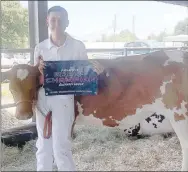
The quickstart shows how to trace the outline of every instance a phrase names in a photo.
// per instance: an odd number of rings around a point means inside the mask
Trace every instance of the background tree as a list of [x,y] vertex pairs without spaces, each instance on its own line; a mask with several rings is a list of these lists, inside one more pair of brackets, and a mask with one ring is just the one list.
[[160,35],[157,35],[157,39],[155,40],[160,41],[162,42],[164,38],[164,37],[169,36],[171,36],[165,32],[167,31],[163,31],[158,34]]
[[156,40],[157,38],[158,37],[154,34],[152,33],[146,38],[149,40]]
[[2,6],[2,33],[1,37],[2,41],[2,47],[5,48],[28,48],[29,29],[28,26],[28,10],[22,7],[19,1],[3,1],[1,2]]
[[184,34],[188,34],[188,18],[187,18],[183,20],[178,22],[176,26],[175,27],[174,31],[174,35]]
[[112,41],[119,42],[124,42],[135,41],[137,39],[136,35],[131,32],[130,31],[126,29],[127,30],[123,30],[118,33],[114,35],[114,34],[107,35],[103,34],[101,36],[101,41],[104,42],[114,42]]

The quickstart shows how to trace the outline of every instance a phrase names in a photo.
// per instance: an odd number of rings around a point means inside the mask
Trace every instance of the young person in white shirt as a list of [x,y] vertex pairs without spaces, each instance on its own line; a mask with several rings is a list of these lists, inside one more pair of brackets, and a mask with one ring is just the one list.
[[[36,109],[36,122],[38,134],[38,139],[36,144],[37,150],[36,156],[37,160],[37,171],[52,171],[53,163],[53,155],[59,171],[77,171],[73,160],[71,148],[71,128],[74,121],[74,95],[45,96],[44,88],[42,86],[39,90],[38,97],[37,106],[40,110]],[[63,8],[59,6],[54,6],[48,10],[47,25],[50,31],[50,38],[47,39],[39,43],[35,48],[34,59],[35,57],[34,63],[39,65],[39,69],[42,75],[45,63],[43,62],[53,60],[53,61],[64,60],[86,60],[88,59],[86,50],[84,45],[81,41],[77,40],[72,37],[67,33],[65,31],[69,24],[68,15],[67,11]],[[45,121],[45,115],[40,112],[46,113],[51,110],[52,112],[52,135],[49,139],[45,139],[43,134],[43,130]],[[93,63],[94,69],[98,74],[104,70],[98,63]]]

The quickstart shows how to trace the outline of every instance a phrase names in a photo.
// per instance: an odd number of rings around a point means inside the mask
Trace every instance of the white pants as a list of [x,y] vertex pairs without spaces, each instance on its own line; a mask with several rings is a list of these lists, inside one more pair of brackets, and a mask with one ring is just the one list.
[[[71,147],[72,149],[71,140],[71,130],[74,119],[74,97],[72,96],[58,97],[60,96],[51,96],[45,97],[45,93],[43,88],[40,88],[39,92],[37,105],[44,114],[39,113],[41,112],[36,109],[36,123],[38,134],[38,139],[36,144],[37,150],[36,154],[37,162],[37,171],[52,171],[53,163],[53,155],[59,171],[76,171],[74,161],[73,162]],[[43,138],[43,131],[45,118],[44,113],[45,115],[50,109],[52,112],[52,136],[48,139]]]

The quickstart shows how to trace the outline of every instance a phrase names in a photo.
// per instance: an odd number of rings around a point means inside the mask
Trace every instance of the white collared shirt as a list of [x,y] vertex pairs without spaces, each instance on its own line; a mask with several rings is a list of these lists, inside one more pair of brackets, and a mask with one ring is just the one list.
[[36,65],[37,64],[39,55],[41,55],[42,56],[44,61],[50,61],[69,60],[87,60],[88,58],[85,46],[82,42],[73,38],[69,35],[67,33],[67,37],[65,42],[63,46],[58,47],[52,43],[50,38],[47,39],[36,45],[34,55],[34,65]]
[[[37,45],[36,45],[34,53],[34,64],[35,66],[38,62],[38,58],[40,55],[42,56],[44,61],[51,61],[70,60],[87,60],[88,58],[86,50],[84,43],[71,37],[71,36],[67,34],[67,37],[65,42],[63,46],[58,47],[52,43],[51,39],[49,38],[41,42]],[[60,96],[57,97],[65,98],[72,97],[72,95],[62,95]]]

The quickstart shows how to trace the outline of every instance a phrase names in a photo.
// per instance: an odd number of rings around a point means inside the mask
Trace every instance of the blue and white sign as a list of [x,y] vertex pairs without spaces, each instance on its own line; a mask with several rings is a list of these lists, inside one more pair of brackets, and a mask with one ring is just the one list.
[[66,95],[70,94],[79,95],[96,95],[98,90],[98,78],[97,74],[93,69],[92,65],[89,61],[85,60],[74,60],[72,61],[45,61],[46,66],[44,70],[44,85],[45,93],[47,96],[54,95]]

